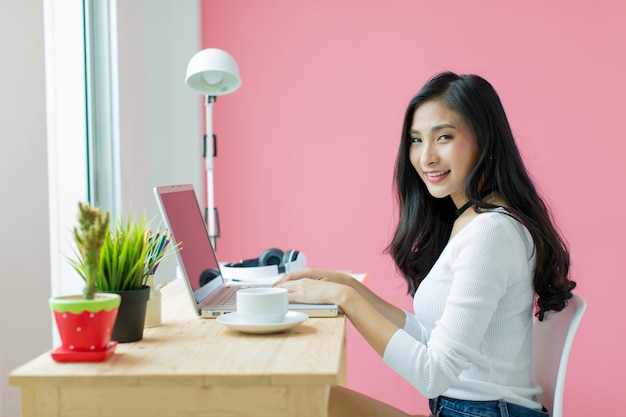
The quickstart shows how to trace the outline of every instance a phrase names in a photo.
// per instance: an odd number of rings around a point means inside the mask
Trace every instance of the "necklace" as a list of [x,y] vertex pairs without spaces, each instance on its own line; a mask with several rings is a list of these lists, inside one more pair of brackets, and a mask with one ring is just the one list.
[[[466,210],[472,206],[472,202],[470,201],[469,201],[466,203],[460,208],[456,210],[455,211],[456,216],[457,218],[461,216]],[[484,196],[487,196],[493,192],[491,188],[489,188],[484,194]]]
[[472,206],[472,202],[470,201],[469,201],[460,208],[456,210],[455,211],[456,216],[457,218],[463,214],[466,210]]

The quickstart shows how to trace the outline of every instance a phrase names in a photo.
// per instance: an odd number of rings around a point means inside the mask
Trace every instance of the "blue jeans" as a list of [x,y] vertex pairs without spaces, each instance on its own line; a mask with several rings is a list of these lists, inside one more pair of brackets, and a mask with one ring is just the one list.
[[545,409],[542,411],[532,409],[500,400],[492,401],[475,401],[461,400],[441,396],[434,399],[429,399],[429,405],[432,413],[431,417],[530,417],[549,417],[549,413]]

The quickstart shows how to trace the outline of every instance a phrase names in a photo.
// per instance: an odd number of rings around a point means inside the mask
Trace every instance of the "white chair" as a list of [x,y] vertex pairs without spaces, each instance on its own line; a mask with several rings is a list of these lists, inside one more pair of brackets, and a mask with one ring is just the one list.
[[573,340],[586,307],[586,302],[581,296],[574,294],[565,309],[559,312],[547,312],[543,321],[536,321],[533,328],[532,355],[532,374],[533,382],[543,387],[543,393],[539,396],[539,400],[549,410],[552,417],[562,417],[563,409],[563,396],[568,359]]

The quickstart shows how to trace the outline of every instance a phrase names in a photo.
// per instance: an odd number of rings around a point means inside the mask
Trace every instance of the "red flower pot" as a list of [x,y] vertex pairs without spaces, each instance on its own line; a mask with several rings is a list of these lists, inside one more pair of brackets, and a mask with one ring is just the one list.
[[102,360],[102,353],[111,351],[114,347],[110,339],[120,303],[120,296],[116,294],[109,294],[97,293],[93,300],[87,300],[81,295],[54,297],[48,301],[53,312],[62,343],[61,347],[53,352],[53,357],[56,361],[61,354],[68,360],[87,360],[91,357],[95,360]]

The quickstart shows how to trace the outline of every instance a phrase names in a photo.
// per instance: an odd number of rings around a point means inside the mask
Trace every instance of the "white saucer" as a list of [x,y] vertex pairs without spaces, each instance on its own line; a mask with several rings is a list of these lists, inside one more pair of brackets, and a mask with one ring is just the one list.
[[289,311],[283,321],[279,323],[263,324],[251,323],[244,321],[242,317],[236,312],[223,315],[217,317],[216,321],[225,326],[232,329],[247,333],[260,334],[265,334],[279,332],[295,327],[308,319],[308,315],[301,312]]

